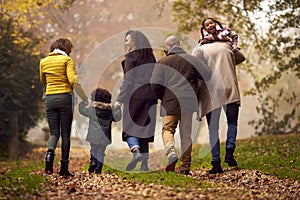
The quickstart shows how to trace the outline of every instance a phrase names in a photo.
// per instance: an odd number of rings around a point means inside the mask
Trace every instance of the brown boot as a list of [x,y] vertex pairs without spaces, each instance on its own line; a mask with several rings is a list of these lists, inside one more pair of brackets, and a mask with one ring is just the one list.
[[167,163],[165,171],[167,172],[169,171],[173,171],[173,172],[175,171],[175,167],[178,160],[178,156],[176,154],[172,154],[168,159],[168,163]]
[[165,145],[165,151],[164,149],[166,156],[167,154],[168,160],[168,162],[166,166],[165,171],[173,171],[174,173],[176,164],[178,161],[178,157],[176,151],[176,150],[173,143],[171,142]]

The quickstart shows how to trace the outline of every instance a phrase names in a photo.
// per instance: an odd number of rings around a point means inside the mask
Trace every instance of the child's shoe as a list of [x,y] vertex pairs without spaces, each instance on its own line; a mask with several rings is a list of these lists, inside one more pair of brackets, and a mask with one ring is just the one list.
[[95,172],[96,167],[96,165],[97,167],[96,162],[91,162],[89,167],[88,170],[88,171],[90,174]]
[[103,163],[98,161],[97,160],[97,164],[95,170],[96,175],[97,174],[101,174],[102,172]]

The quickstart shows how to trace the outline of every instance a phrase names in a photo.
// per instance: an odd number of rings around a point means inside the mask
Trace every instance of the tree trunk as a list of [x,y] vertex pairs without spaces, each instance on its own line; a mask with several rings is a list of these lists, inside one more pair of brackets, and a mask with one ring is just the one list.
[[12,112],[12,115],[9,122],[9,129],[8,127],[9,135],[9,159],[17,159],[18,157],[19,146],[18,131],[18,119],[17,112]]

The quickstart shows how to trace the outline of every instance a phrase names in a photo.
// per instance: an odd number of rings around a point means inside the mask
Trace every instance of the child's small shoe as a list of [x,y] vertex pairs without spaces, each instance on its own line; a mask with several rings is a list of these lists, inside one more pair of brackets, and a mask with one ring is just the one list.
[[93,163],[90,163],[90,165],[88,169],[88,171],[90,174],[95,172],[96,166],[97,166],[95,162],[91,162]]
[[97,164],[95,170],[95,174],[101,174],[102,172],[103,163],[99,161],[97,161]]
[[95,174],[101,174],[102,173],[102,169],[100,168],[101,169],[97,168],[95,170]]

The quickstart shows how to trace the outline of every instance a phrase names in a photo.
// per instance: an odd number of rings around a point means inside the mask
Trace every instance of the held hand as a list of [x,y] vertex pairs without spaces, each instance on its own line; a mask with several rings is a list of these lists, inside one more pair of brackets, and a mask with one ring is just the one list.
[[233,44],[235,45],[232,45],[232,50],[234,51],[238,49],[237,45]]
[[116,108],[120,108],[122,104],[120,102],[116,101],[114,104],[115,109]]
[[88,106],[89,105],[89,101],[87,100],[86,100],[82,102],[85,104],[83,105]]

